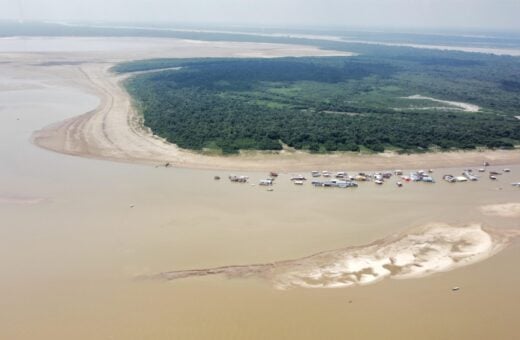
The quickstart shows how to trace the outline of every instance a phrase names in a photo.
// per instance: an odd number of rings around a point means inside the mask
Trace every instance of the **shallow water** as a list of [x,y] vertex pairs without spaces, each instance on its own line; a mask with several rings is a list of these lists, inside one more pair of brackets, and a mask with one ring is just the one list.
[[[0,202],[0,255],[2,308],[0,312],[0,339],[173,339],[258,339],[375,338],[402,339],[433,338],[474,339],[512,339],[520,330],[517,320],[520,291],[519,247],[516,243],[486,261],[424,278],[408,280],[386,279],[370,285],[336,289],[304,289],[276,290],[269,280],[258,278],[227,279],[218,275],[171,281],[137,279],[166,271],[259,263],[302,258],[319,252],[364,244],[434,222],[460,226],[476,223],[501,229],[518,227],[518,219],[484,215],[480,209],[482,205],[519,202],[520,192],[509,183],[519,181],[520,167],[515,166],[496,183],[485,179],[476,183],[447,184],[440,180],[441,173],[460,173],[462,169],[436,170],[437,184],[407,184],[401,189],[389,183],[381,187],[365,182],[356,189],[320,189],[307,185],[300,187],[291,185],[288,174],[282,174],[270,193],[263,187],[228,183],[227,172],[159,168],[78,158],[49,152],[33,146],[29,141],[31,132],[45,125],[92,109],[99,101],[36,67],[24,69],[31,77],[31,87],[13,89],[13,85],[27,82],[27,77],[2,64],[1,82],[0,101],[0,197],[7,198]],[[248,173],[254,183],[267,174]],[[451,292],[452,286],[461,286],[460,292]],[[225,178],[219,182],[212,179],[217,174]]]

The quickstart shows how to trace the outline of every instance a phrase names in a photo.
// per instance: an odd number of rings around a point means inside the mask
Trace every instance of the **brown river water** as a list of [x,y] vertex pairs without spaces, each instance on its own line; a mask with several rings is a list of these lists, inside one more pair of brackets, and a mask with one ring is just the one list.
[[[67,156],[41,149],[30,143],[31,133],[45,125],[92,110],[99,100],[79,88],[69,87],[56,75],[33,68],[13,68],[4,63],[0,86],[0,283],[0,339],[412,339],[516,339],[519,333],[520,293],[520,244],[510,240],[494,253],[452,270],[449,266],[430,275],[409,278],[388,276],[370,283],[340,288],[307,288],[293,280],[293,274],[306,275],[323,265],[332,266],[337,255],[350,254],[350,247],[360,246],[364,252],[371,243],[436,223],[455,228],[473,225],[498,233],[520,227],[518,216],[503,217],[483,214],[481,206],[520,202],[520,191],[509,184],[520,181],[520,166],[510,166],[512,171],[491,182],[484,176],[479,182],[450,184],[440,180],[443,173],[459,174],[463,169],[435,169],[436,184],[412,183],[396,188],[394,179],[382,186],[364,182],[356,189],[324,189],[290,184],[289,174],[280,174],[271,193],[259,186],[229,183],[227,171],[193,170],[120,163]],[[291,265],[276,276],[251,271],[235,275],[192,276],[166,281],[159,273],[237,265],[284,263],[287,259]],[[333,251],[331,258],[326,252],[324,263],[306,257],[326,251]],[[263,173],[237,173],[250,176],[252,184],[267,176]],[[224,178],[218,182],[213,179],[216,174]],[[481,164],[467,164],[475,168]]]

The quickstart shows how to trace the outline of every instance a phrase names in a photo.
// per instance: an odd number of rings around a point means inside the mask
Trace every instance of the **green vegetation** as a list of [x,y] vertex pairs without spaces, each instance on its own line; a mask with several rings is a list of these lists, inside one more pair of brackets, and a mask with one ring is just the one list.
[[[378,153],[388,149],[404,152],[422,152],[432,148],[451,149],[472,149],[480,146],[492,148],[513,148],[520,140],[520,120],[516,119],[520,105],[519,87],[520,59],[516,58],[454,52],[422,51],[416,53],[394,48],[372,47],[365,55],[353,57],[255,59],[157,59],[120,64],[113,69],[117,72],[158,71],[134,76],[126,84],[131,95],[136,99],[148,126],[157,134],[182,147],[195,150],[215,150],[228,154],[248,149],[269,150],[280,150],[283,144],[298,149],[320,152],[370,150]],[[426,100],[411,100],[404,97],[419,94],[445,100],[465,102],[481,106],[482,110],[477,113],[464,112],[452,106]],[[179,70],[159,70],[180,66]]]

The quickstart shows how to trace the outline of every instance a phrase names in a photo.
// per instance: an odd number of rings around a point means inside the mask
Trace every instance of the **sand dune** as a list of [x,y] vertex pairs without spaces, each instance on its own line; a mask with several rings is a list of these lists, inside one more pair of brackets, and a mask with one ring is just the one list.
[[365,246],[353,247],[320,253],[300,259],[261,264],[238,266],[227,266],[207,269],[174,271],[161,273],[151,277],[157,279],[173,280],[198,276],[217,275],[224,275],[231,278],[250,277],[262,277],[271,281],[276,288],[285,289],[294,287],[313,288],[335,288],[370,284],[386,278],[404,279],[419,278],[469,265],[483,260],[499,252],[515,237],[520,235],[517,231],[486,229],[477,224],[459,227],[442,224],[432,224],[401,235],[394,235]]

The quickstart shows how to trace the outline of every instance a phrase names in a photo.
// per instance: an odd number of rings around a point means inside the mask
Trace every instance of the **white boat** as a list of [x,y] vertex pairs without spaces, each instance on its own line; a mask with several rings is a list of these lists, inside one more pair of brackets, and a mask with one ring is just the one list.
[[330,172],[326,171],[322,171],[322,176],[325,177],[331,177],[331,176]]
[[337,172],[336,176],[334,177],[338,178],[343,179],[347,177],[348,176],[346,172]]
[[473,181],[477,181],[478,179],[477,177],[473,175],[468,171],[464,171],[462,175],[468,179],[468,180]]
[[519,187],[520,189],[520,182],[516,182],[518,183],[512,183],[512,186]]
[[443,179],[446,181],[450,183],[453,183],[457,181],[455,177],[451,175],[445,175],[444,174]]
[[485,168],[481,168],[477,170],[480,172],[485,172],[486,171]]
[[245,176],[241,176],[231,175],[230,174],[229,179],[231,182],[240,183],[246,183],[248,181],[249,177]]
[[377,180],[377,179],[373,182],[378,185],[382,185],[384,182],[381,180]]
[[300,180],[295,180],[292,182],[296,185],[303,185],[304,183],[304,181]]
[[458,176],[456,177],[455,178],[456,182],[466,182],[469,180],[466,177],[462,176]]
[[497,177],[493,175],[491,175],[490,174],[489,179],[493,180],[497,180]]
[[269,178],[270,179],[266,179],[260,180],[259,185],[262,186],[272,186],[273,184],[273,179]]
[[399,187],[402,187],[403,185],[403,183],[399,181],[395,184]]
[[507,168],[502,170],[504,171],[503,172],[507,173],[511,172],[511,170]]
[[422,179],[423,182],[430,183],[435,183],[435,179],[434,181],[433,177],[429,176],[423,176]]

